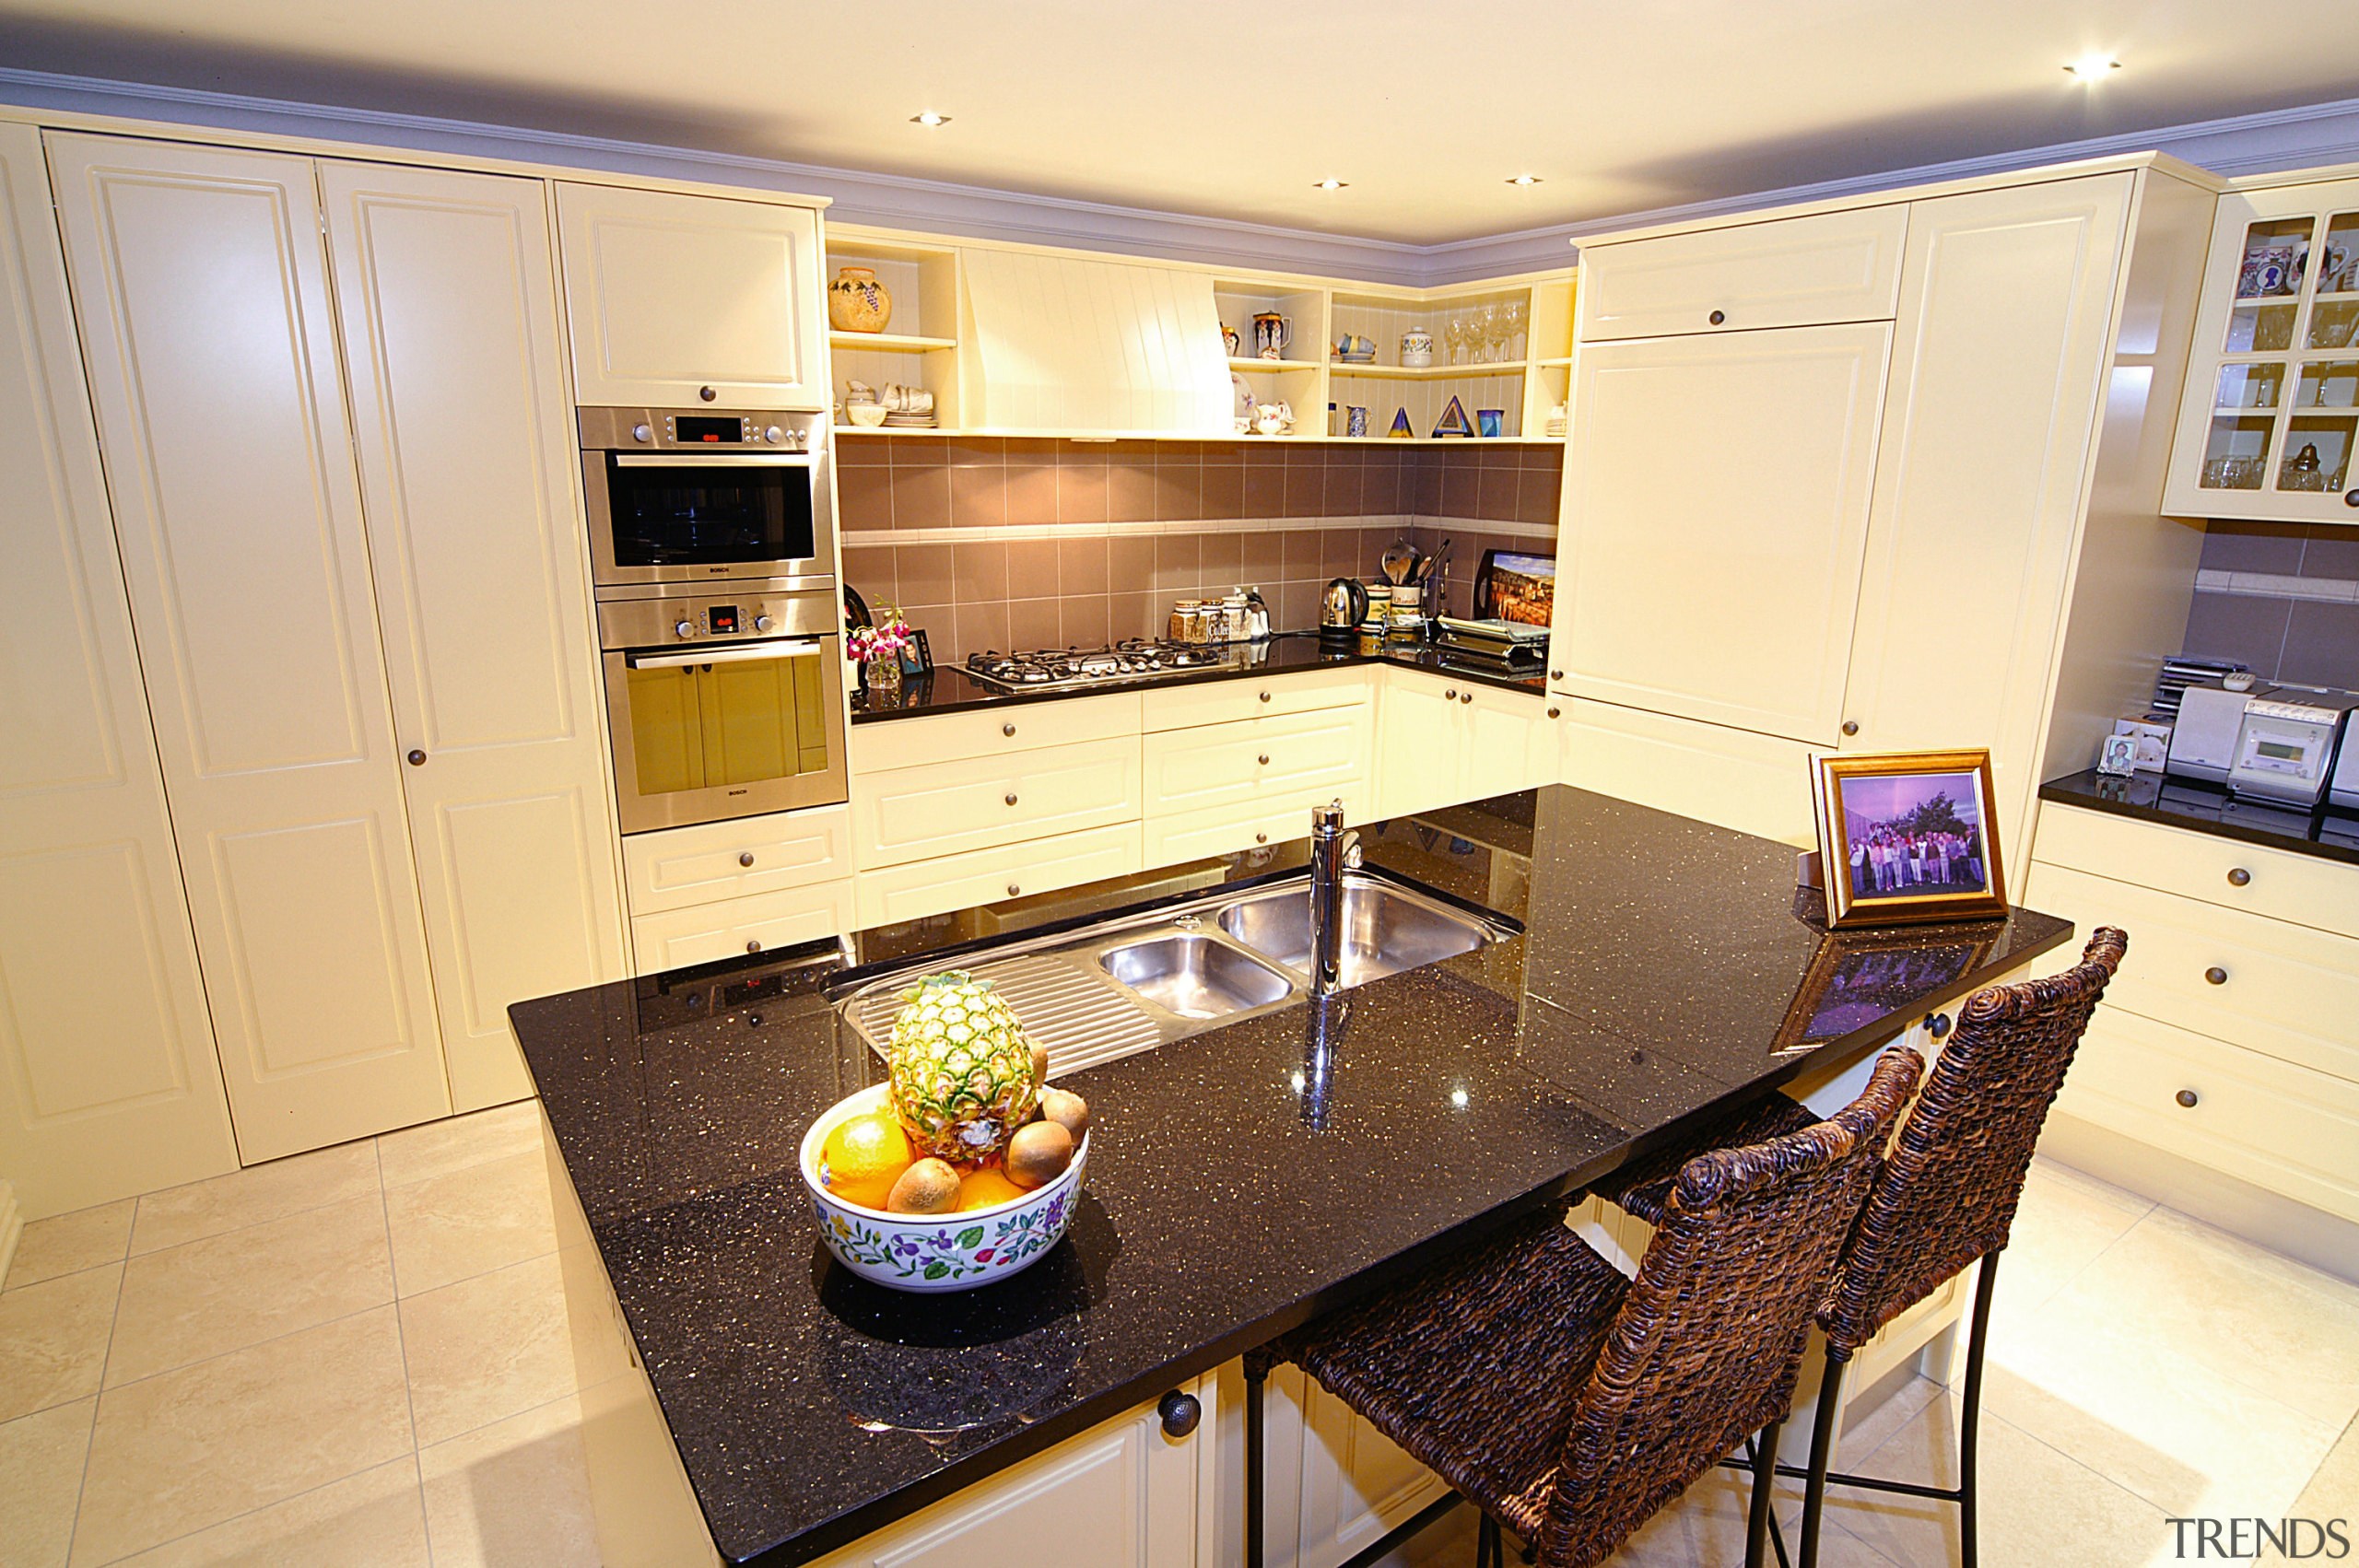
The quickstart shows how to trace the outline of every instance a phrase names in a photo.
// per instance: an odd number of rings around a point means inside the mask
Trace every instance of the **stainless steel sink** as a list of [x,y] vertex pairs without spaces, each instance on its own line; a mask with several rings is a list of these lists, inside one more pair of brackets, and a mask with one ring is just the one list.
[[[839,1013],[881,1056],[886,1052],[901,993],[916,976],[956,965],[992,983],[1061,1073],[1155,1047],[1214,1026],[1275,1010],[1309,995],[1308,920],[1309,892],[1307,874],[1243,893],[1215,891],[1178,907],[1109,918],[1088,927],[1010,942],[953,960],[919,960],[873,977],[837,1003]],[[1481,917],[1359,871],[1344,879],[1342,982],[1347,987],[1468,952],[1514,933],[1515,922]]]
[[1107,974],[1142,997],[1180,1018],[1205,1020],[1224,1017],[1283,1000],[1294,991],[1296,983],[1279,970],[1200,931],[1183,930],[1119,946],[1099,954],[1098,962]]
[[[1359,873],[1347,873],[1341,895],[1341,981],[1345,988],[1478,949],[1494,937],[1489,928],[1473,918]],[[1309,964],[1309,889],[1302,886],[1275,888],[1247,896],[1220,911],[1218,928],[1244,945],[1307,977]]]

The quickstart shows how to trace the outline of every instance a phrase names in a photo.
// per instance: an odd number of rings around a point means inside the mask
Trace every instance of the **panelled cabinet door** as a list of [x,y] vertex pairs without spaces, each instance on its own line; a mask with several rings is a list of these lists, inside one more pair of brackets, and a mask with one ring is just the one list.
[[240,1153],[248,1164],[448,1114],[449,1107],[330,310],[312,164],[299,158],[60,134],[48,142],[135,624]]
[[821,409],[827,406],[816,214],[808,207],[569,182],[556,186],[577,402],[596,405]]
[[462,1112],[529,1095],[532,1087],[505,1016],[510,1002],[620,977],[626,966],[607,752],[597,720],[602,698],[543,184],[532,180],[328,161],[320,170],[354,416],[366,520],[407,808],[453,1107]]
[[38,133],[29,126],[0,125],[0,1167],[34,1219],[228,1171],[237,1164],[106,501]]
[[1395,670],[1383,672],[1377,755],[1378,811],[1386,817],[1428,809],[1463,798],[1460,785],[1467,768],[1461,743],[1464,727],[1453,690],[1438,678]]
[[1840,718],[1892,328],[1876,322],[1582,345],[1577,368],[1549,685],[1593,699],[1822,744],[1833,743]]
[[2027,846],[2039,732],[2105,372],[2110,318],[2132,176],[2128,172],[1920,201],[1913,210],[1864,569],[1851,650],[1845,749],[1874,752],[1988,746],[1992,755],[2001,847]]

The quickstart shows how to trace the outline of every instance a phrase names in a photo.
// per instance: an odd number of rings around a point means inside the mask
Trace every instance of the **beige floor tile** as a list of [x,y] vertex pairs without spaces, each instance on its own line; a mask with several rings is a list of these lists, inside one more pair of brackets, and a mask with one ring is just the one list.
[[63,1568],[67,1559],[96,1400],[91,1398],[59,1406],[0,1424],[0,1568]]
[[2359,1527],[2359,1419],[2344,1430],[2331,1451],[2308,1481],[2291,1512],[2293,1515],[2315,1519],[2341,1518]]
[[576,1398],[568,1398],[424,1449],[419,1456],[435,1568],[597,1568],[600,1561],[581,1435],[581,1410]]
[[105,1375],[111,1387],[388,1303],[393,1299],[382,1199],[369,1195],[135,1257],[127,1266]]
[[380,1136],[377,1142],[386,1187],[402,1186],[468,1167],[542,1149],[541,1114],[537,1101],[528,1101],[430,1122]]
[[431,1445],[548,1403],[575,1391],[573,1352],[557,1259],[553,1255],[526,1261],[400,1301],[399,1307],[412,1401],[420,1445]]
[[113,1568],[428,1568],[430,1561],[415,1457],[405,1457],[121,1561]]
[[[1607,1561],[1612,1568],[1738,1568],[1744,1561],[1744,1537],[1751,1489],[1747,1479],[1737,1472],[1721,1469],[1697,1480],[1682,1497],[1646,1523]],[[1894,1568],[1890,1560],[1870,1546],[1838,1529],[1825,1533],[1819,1561],[1823,1568]],[[1778,1514],[1785,1524],[1790,1552],[1793,1549],[1792,1521],[1800,1512],[1799,1483],[1780,1481],[1778,1487]]]
[[30,1223],[23,1228],[6,1277],[6,1288],[14,1289],[65,1274],[123,1260],[126,1254],[135,1201],[126,1199]]
[[[1980,1561],[1996,1564],[2069,1563],[2077,1568],[2131,1568],[2166,1557],[2170,1538],[2164,1512],[1986,1411],[1979,1434]],[[1959,1560],[1959,1510],[1950,1504],[1831,1487],[1827,1520],[1907,1568],[1946,1568]],[[1952,1397],[1930,1406],[1858,1468],[1862,1473],[1930,1484],[1955,1485],[1957,1478],[1957,1401]]]
[[1993,1303],[1994,1323],[2022,1321],[2056,1294],[2122,1237],[2154,1207],[2153,1203],[2053,1162],[2036,1161],[2028,1175],[2009,1244],[2001,1260]]
[[390,1226],[394,1270],[400,1294],[411,1295],[557,1250],[547,1161],[537,1150],[387,1188],[384,1206]]
[[359,1197],[380,1190],[377,1159],[373,1142],[363,1141],[294,1156],[139,1198],[130,1251],[136,1255]]
[[0,1294],[0,1422],[97,1393],[123,1267],[114,1265],[65,1275]]
[[77,1568],[93,1568],[401,1458],[414,1449],[395,1310],[384,1306],[104,1392],[100,1401],[72,1562]]

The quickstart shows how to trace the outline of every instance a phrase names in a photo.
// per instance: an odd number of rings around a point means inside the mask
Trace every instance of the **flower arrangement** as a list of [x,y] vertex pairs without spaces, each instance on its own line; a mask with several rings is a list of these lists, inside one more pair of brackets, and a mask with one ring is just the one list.
[[897,662],[901,653],[912,646],[910,629],[898,608],[887,606],[878,612],[875,626],[851,628],[848,637],[848,647],[852,657],[863,664],[889,657]]

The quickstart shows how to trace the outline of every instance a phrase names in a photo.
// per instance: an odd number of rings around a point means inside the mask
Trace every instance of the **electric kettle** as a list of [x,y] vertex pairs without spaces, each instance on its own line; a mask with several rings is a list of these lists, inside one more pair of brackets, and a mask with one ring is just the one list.
[[1321,644],[1329,647],[1348,648],[1355,644],[1358,626],[1368,614],[1369,603],[1367,591],[1357,580],[1340,577],[1332,580],[1323,591],[1319,629]]

